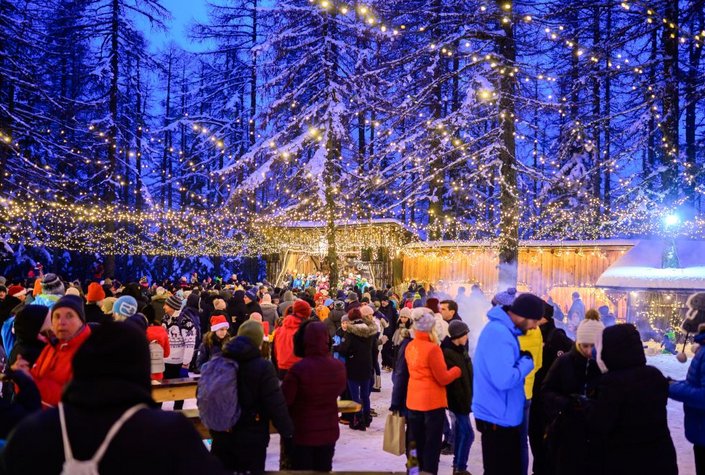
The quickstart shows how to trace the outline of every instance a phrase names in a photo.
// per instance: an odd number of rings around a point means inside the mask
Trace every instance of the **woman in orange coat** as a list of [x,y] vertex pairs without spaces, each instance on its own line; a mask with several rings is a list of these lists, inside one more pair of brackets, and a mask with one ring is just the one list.
[[45,346],[35,363],[30,370],[28,361],[19,357],[12,369],[23,371],[32,377],[39,390],[42,402],[44,408],[58,406],[64,386],[71,380],[73,373],[72,364],[73,356],[91,333],[90,327],[85,324],[85,313],[82,299],[77,296],[70,295],[60,298],[51,309],[51,327],[56,339]]
[[443,426],[447,402],[445,386],[461,376],[461,370],[457,367],[447,368],[435,331],[435,317],[429,312],[414,322],[415,336],[413,341],[408,344],[405,355],[409,373],[409,379],[406,404],[409,411],[408,422],[412,440],[415,442],[421,471],[436,474],[438,470],[442,441]]

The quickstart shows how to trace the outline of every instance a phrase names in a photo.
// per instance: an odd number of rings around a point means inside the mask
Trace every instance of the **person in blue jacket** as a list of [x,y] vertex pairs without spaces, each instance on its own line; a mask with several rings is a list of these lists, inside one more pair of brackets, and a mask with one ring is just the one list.
[[536,295],[527,293],[519,295],[510,305],[495,306],[488,313],[489,322],[480,334],[476,348],[474,366],[472,411],[475,415],[477,429],[482,433],[481,439],[484,471],[485,475],[517,475],[521,473],[520,450],[520,426],[522,422],[525,402],[524,380],[534,367],[533,359],[528,352],[521,352],[517,337],[536,327],[544,312],[544,301]]
[[700,346],[690,365],[685,381],[672,381],[669,390],[669,397],[673,399],[684,403],[685,433],[687,440],[694,444],[694,450],[696,470],[696,475],[705,475],[705,351],[703,347],[705,343],[705,324],[700,324],[698,328],[699,332],[693,340]]

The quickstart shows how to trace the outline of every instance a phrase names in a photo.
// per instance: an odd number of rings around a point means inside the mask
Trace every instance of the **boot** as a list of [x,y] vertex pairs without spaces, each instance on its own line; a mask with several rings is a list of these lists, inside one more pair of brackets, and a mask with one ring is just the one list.
[[364,419],[365,427],[370,427],[372,420],[373,419],[371,414],[369,412],[364,414]]
[[381,375],[375,375],[374,380],[374,384],[372,390],[375,392],[380,392],[381,390]]
[[354,430],[366,431],[366,427],[364,418],[363,418],[362,414],[359,413],[354,416],[353,420],[350,425],[350,428]]

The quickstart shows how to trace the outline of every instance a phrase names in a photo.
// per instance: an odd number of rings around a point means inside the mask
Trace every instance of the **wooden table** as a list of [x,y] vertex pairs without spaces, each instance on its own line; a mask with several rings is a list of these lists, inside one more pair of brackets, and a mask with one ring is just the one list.
[[196,394],[198,381],[198,377],[194,378],[183,378],[163,380],[161,384],[152,384],[152,396],[155,401],[159,403],[167,401],[175,401],[179,400],[192,399],[196,398]]

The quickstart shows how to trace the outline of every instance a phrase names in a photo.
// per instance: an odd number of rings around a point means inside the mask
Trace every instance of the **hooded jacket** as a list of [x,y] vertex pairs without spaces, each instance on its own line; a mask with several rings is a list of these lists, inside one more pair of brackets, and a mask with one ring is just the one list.
[[330,336],[333,337],[337,331],[337,330],[341,328],[341,322],[342,318],[345,314],[345,310],[334,308],[330,313],[328,317],[325,321],[325,325],[326,325]]
[[405,356],[409,374],[409,378],[406,405],[408,409],[416,411],[428,411],[447,407],[446,386],[461,376],[461,370],[458,366],[447,369],[443,354],[438,344],[432,342],[428,333],[416,330],[415,338],[407,345]]
[[293,366],[287,373],[282,384],[282,390],[294,424],[294,444],[308,446],[334,445],[339,437],[337,398],[344,390],[347,384],[345,365],[330,356],[328,331],[323,323],[313,322],[305,326],[304,341],[304,358]]
[[[94,353],[83,359],[84,379],[76,368],[76,378],[67,387],[62,397],[67,423],[67,431],[74,457],[80,461],[92,458],[113,423],[130,407],[142,403],[149,407],[137,412],[126,422],[109,445],[99,466],[100,475],[126,474],[145,475],[159,473],[182,474],[205,473],[221,475],[227,473],[215,458],[208,453],[192,423],[179,413],[159,410],[151,397],[147,343],[142,335],[132,329],[134,333],[126,349],[129,355],[123,356],[120,348],[113,352],[114,358],[106,362],[104,358],[93,357]],[[0,463],[10,475],[60,473],[64,462],[64,452],[58,410],[50,409],[28,417],[16,429],[9,439]],[[155,441],[175,450],[165,452],[155,451]],[[133,345],[138,339],[142,345],[137,351]],[[118,365],[119,360],[127,360],[123,366]],[[104,335],[103,342],[113,335]]]
[[82,328],[69,340],[65,342],[59,342],[54,345],[47,343],[32,368],[30,372],[39,390],[44,408],[57,406],[61,398],[61,394],[65,386],[71,379],[73,374],[72,365],[72,360],[75,354],[91,333],[90,327],[84,324]]
[[336,349],[343,358],[344,356],[347,373],[347,379],[354,381],[364,381],[372,377],[373,372],[372,359],[372,348],[376,340],[375,336],[378,331],[376,325],[372,322],[366,322],[361,319],[349,322],[344,340]]
[[528,357],[520,357],[520,350],[517,338],[522,332],[515,326],[510,317],[501,307],[493,307],[488,313],[489,321],[480,334],[474,356],[473,395],[472,411],[477,419],[506,427],[516,427],[522,422],[525,400],[524,379],[533,368],[533,362]]
[[630,473],[656,473],[664,475],[674,475],[678,473],[675,451],[667,423],[667,405],[669,386],[668,382],[658,369],[647,365],[639,333],[632,324],[622,324],[606,328],[603,332],[601,358],[608,370],[602,377],[597,392],[597,399],[588,413],[587,422],[593,438],[604,441],[604,451],[591,458],[602,464],[602,471],[592,473],[603,473],[607,475]]
[[302,359],[294,354],[293,341],[294,335],[304,319],[294,315],[288,315],[284,320],[282,326],[275,331],[274,338],[274,346],[277,364],[277,367],[282,370],[288,370],[296,363]]
[[280,303],[278,306],[278,312],[281,317],[285,314],[287,308],[292,305],[295,299],[292,291],[286,290],[283,295]]
[[670,385],[669,392],[669,396],[674,400],[683,402],[685,423],[685,433],[687,440],[696,445],[705,446],[705,349],[702,348],[705,343],[705,333],[701,333],[695,336],[695,342],[699,344],[700,348],[691,362],[685,381],[676,382]]
[[263,322],[268,322],[271,330],[275,327],[275,323],[278,317],[278,313],[277,305],[270,303],[263,302],[259,304],[262,311]]

